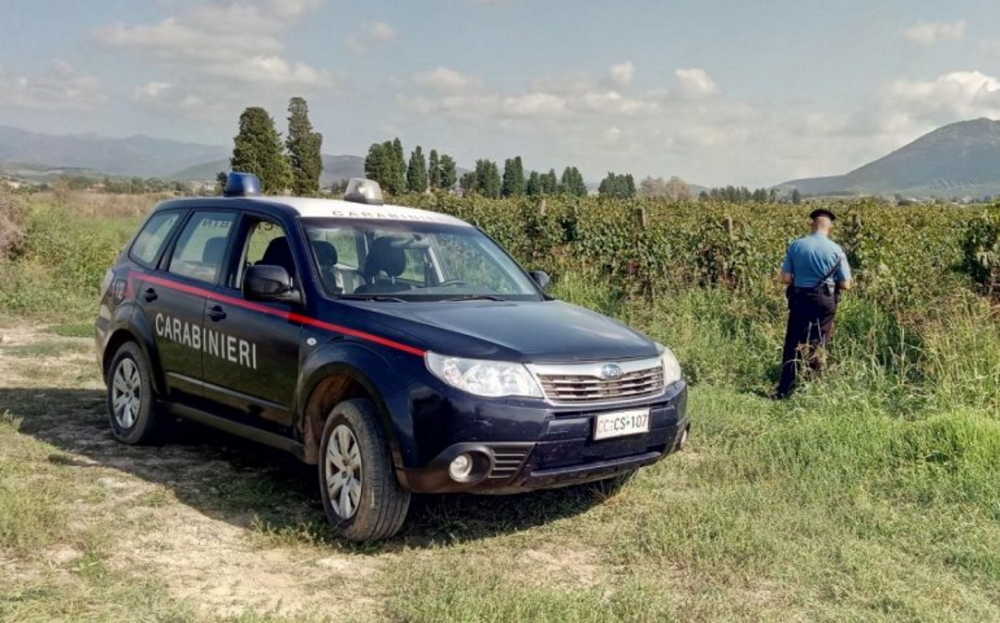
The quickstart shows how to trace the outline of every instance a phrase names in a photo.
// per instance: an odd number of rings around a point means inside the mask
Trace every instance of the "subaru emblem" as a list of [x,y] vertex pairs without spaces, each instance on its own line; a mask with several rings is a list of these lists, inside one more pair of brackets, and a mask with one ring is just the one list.
[[600,371],[600,378],[607,380],[618,380],[623,374],[621,367],[616,364],[610,363],[603,366]]

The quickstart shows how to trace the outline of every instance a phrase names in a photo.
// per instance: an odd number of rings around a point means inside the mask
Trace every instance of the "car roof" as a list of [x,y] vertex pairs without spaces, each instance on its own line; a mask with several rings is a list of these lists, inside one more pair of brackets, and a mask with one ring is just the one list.
[[[239,196],[235,197],[207,197],[179,199],[167,201],[158,205],[157,210],[182,207],[233,207],[234,203],[248,202],[256,207],[274,208],[290,212],[294,216],[305,218],[348,219],[368,219],[435,223],[471,227],[472,225],[458,218],[442,213],[395,205],[371,205],[337,199],[331,199],[283,196]],[[234,206],[246,208],[251,206],[243,204]]]

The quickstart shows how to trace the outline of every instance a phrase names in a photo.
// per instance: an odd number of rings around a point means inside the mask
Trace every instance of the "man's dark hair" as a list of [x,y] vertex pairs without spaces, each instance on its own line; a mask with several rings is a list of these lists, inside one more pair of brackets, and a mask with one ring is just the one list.
[[836,217],[834,213],[829,210],[820,208],[815,210],[810,213],[810,219],[815,220],[821,217],[826,217],[830,219],[830,221],[835,221]]

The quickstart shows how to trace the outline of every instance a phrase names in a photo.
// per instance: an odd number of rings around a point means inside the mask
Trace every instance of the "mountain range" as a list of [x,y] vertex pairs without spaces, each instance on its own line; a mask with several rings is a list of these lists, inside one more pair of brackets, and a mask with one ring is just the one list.
[[[322,154],[323,168],[320,180],[321,186],[329,186],[335,182],[356,177],[364,177],[364,158],[351,155],[334,155]],[[175,172],[168,176],[169,178],[184,181],[197,181],[214,180],[218,172],[230,170],[229,157],[219,159],[194,165]]]
[[842,175],[792,180],[779,185],[779,189],[790,191],[796,188],[804,196],[831,195],[881,195],[900,194],[912,197],[980,197],[1000,194],[1000,121],[980,118],[950,124],[932,131],[889,154]]
[[[92,134],[50,135],[0,125],[0,170],[21,177],[50,178],[56,175],[99,175],[156,177],[186,181],[213,181],[219,171],[228,171],[231,148],[170,140],[138,135],[122,138],[108,138]],[[364,159],[358,156],[323,154],[324,169],[320,184],[329,185],[339,180],[362,176]]]
[[[980,197],[1000,194],[1000,121],[981,118],[946,125],[927,134],[885,156],[842,175],[791,180],[778,185],[778,189],[787,193],[796,188],[804,196],[837,195],[883,195],[900,194],[911,197]],[[124,138],[109,138],[92,134],[50,135],[0,125],[0,172],[28,178],[48,179],[61,174],[157,177],[187,181],[213,181],[218,172],[227,170],[230,148],[136,135]],[[325,187],[336,181],[363,175],[363,158],[359,156],[323,154],[324,169],[321,182]]]

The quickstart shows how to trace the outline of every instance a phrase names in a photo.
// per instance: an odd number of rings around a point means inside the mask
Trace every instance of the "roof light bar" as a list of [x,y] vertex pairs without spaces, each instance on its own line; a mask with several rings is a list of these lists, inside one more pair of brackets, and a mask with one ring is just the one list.
[[376,181],[362,178],[352,178],[349,182],[344,195],[344,200],[347,201],[371,205],[383,205],[384,203],[382,192],[380,186]]

